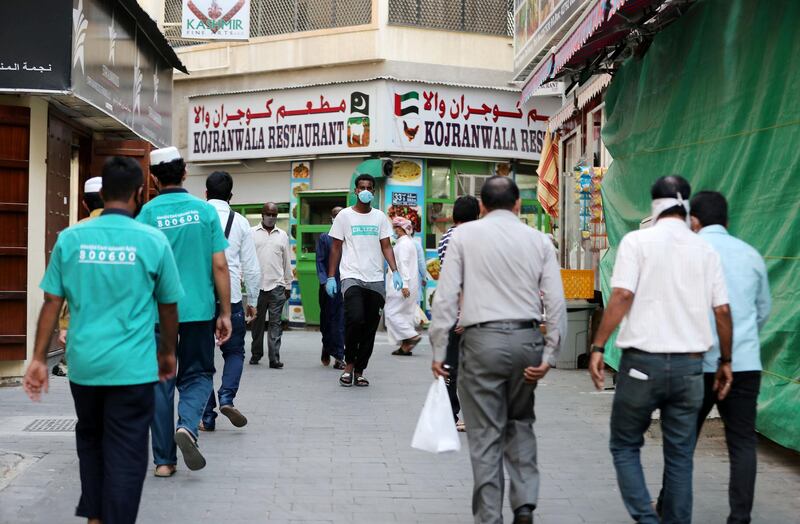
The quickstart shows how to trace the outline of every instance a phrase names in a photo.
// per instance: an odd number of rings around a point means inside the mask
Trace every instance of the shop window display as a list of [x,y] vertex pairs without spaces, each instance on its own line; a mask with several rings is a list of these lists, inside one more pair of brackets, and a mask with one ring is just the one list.
[[450,170],[449,166],[433,166],[429,168],[428,195],[431,199],[451,199],[451,183]]
[[542,215],[541,207],[532,202],[523,202],[521,207],[520,220],[527,225],[537,229],[541,229]]
[[562,267],[569,269],[584,269],[591,268],[591,257],[581,236],[580,198],[579,189],[576,191],[579,173],[579,166],[586,162],[580,158],[580,133],[575,133],[563,140],[562,187],[561,195],[564,195],[562,213],[564,227],[562,233]]
[[428,224],[426,241],[425,245],[426,249],[437,249],[439,242],[444,234],[453,224],[452,217],[453,203],[433,202],[427,204],[426,215]]
[[523,201],[528,200],[536,200],[537,198],[538,176],[536,175],[517,173],[515,179],[520,191],[520,197]]
[[426,182],[427,190],[425,221],[425,228],[426,234],[424,244],[425,249],[436,249],[442,236],[452,224],[452,205],[454,201],[454,179],[452,175],[451,162],[444,160],[428,160],[427,165],[427,178]]
[[535,172],[537,166],[532,164],[522,164],[517,166],[514,177],[520,191],[520,196],[522,203],[520,218],[522,222],[545,233],[551,233],[550,217],[545,214],[538,200],[537,192],[539,179]]
[[300,220],[303,225],[331,225],[331,208],[342,205],[341,197],[337,196],[332,197],[320,197],[304,200],[300,210],[301,216]]

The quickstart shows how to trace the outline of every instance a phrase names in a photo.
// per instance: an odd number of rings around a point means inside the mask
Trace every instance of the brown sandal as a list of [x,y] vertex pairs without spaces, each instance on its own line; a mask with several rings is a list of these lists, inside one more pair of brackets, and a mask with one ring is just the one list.
[[176,472],[176,465],[163,464],[156,466],[154,474],[155,477],[163,478],[167,478],[173,476]]

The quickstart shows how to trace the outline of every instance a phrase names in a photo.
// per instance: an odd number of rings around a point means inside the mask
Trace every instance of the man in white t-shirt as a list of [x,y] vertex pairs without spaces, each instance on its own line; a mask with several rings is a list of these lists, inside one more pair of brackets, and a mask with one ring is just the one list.
[[341,276],[341,286],[344,299],[345,333],[345,369],[339,379],[340,385],[346,387],[355,386],[364,387],[370,384],[363,375],[373,350],[375,334],[380,320],[380,311],[384,304],[385,296],[383,265],[384,257],[393,273],[393,284],[398,291],[404,286],[398,272],[390,240],[392,229],[388,219],[384,213],[371,207],[375,188],[375,179],[366,173],[356,177],[355,190],[358,200],[356,204],[343,210],[336,216],[329,234],[333,241],[330,253],[326,291],[331,298],[337,291],[336,273],[338,268]]

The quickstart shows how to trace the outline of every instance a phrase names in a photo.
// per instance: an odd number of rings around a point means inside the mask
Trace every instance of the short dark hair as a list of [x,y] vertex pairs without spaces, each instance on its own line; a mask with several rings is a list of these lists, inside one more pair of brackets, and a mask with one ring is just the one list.
[[233,181],[231,176],[228,172],[222,171],[213,171],[207,178],[206,183],[207,197],[210,199],[215,199],[227,201],[231,198],[233,185]]
[[455,202],[453,208],[453,221],[456,223],[464,223],[476,220],[480,213],[480,207],[478,199],[470,195],[466,195],[458,198]]
[[129,157],[120,157],[114,156],[105,161],[102,171],[102,185],[101,194],[105,202],[114,201],[127,202],[143,184],[144,179],[142,170],[138,162]]
[[357,188],[360,181],[365,180],[371,182],[373,189],[374,189],[376,185],[376,181],[374,177],[371,175],[364,173],[362,173],[357,176],[354,183],[354,188]]
[[169,162],[157,164],[150,167],[152,174],[156,176],[160,183],[166,185],[178,185],[182,183],[182,181],[186,166],[185,162],[182,158],[178,158]]
[[[651,187],[651,197],[653,200],[663,198],[677,198],[678,194],[685,200],[689,199],[691,195],[691,187],[688,181],[680,175],[669,175],[658,178]],[[686,211],[684,207],[677,205],[668,209],[661,213],[660,217],[671,216],[677,216],[686,217]]]
[[104,203],[102,198],[99,192],[88,192],[83,194],[83,200],[87,207],[90,213],[95,210],[104,208]]
[[489,210],[503,209],[508,210],[512,209],[520,196],[519,189],[514,180],[507,176],[502,176],[496,175],[488,178],[484,183],[481,190],[481,200],[485,208]]
[[693,217],[696,217],[702,226],[721,225],[726,227],[728,220],[728,205],[726,199],[721,193],[713,191],[700,191],[691,200],[691,207],[690,212]]

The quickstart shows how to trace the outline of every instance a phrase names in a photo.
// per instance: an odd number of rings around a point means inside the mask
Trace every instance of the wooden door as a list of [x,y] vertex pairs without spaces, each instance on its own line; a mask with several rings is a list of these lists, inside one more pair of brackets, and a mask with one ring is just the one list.
[[0,202],[0,360],[25,360],[26,354],[27,304],[27,261],[28,209],[30,114],[28,107],[0,106]]
[[150,175],[149,165],[150,157],[150,152],[153,148],[149,142],[142,140],[108,140],[106,141],[95,141],[93,144],[93,156],[91,166],[91,176],[101,176],[103,164],[108,157],[115,156],[121,156],[134,158],[138,161],[142,169],[144,175],[145,189],[145,202],[156,196],[157,192],[155,184]]
[[48,120],[47,155],[46,188],[46,218],[45,222],[46,232],[45,242],[46,258],[48,264],[59,233],[70,225],[70,207],[69,202],[71,187],[70,183],[71,175],[73,132],[72,127],[62,120],[50,114]]

